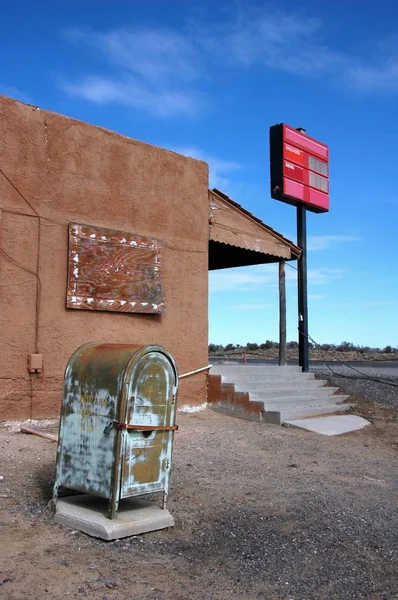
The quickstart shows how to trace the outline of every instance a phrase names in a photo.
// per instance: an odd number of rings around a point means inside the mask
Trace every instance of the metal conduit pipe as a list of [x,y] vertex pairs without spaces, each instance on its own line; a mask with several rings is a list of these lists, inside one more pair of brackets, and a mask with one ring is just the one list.
[[179,379],[185,378],[198,373],[208,370],[213,367],[210,364],[205,367],[200,368],[196,370],[185,373],[181,375],[179,375]]

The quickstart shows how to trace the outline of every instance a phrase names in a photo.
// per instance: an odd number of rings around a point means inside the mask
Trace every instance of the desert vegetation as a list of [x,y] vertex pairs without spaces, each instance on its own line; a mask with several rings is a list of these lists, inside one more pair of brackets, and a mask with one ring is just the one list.
[[[309,342],[310,356],[313,360],[323,360],[326,358],[332,360],[367,360],[371,361],[376,360],[398,360],[398,346],[394,346],[388,345],[382,348],[356,345],[350,342],[344,341],[339,344],[324,343],[317,345]],[[209,356],[238,357],[244,356],[256,358],[275,358],[278,356],[279,348],[278,342],[267,340],[262,343],[249,342],[245,345],[229,343],[225,345],[209,343]],[[298,341],[288,341],[287,346],[288,358],[297,358],[298,354]]]

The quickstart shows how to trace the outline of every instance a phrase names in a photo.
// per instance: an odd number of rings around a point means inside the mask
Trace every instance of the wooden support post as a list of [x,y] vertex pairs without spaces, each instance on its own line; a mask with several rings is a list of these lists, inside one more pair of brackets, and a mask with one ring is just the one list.
[[279,263],[279,366],[285,366],[287,363],[286,330],[286,295],[285,272],[285,261],[281,260]]

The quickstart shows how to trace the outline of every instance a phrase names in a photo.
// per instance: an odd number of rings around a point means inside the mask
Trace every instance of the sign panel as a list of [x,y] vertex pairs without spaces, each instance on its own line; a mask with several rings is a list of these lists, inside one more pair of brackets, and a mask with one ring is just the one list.
[[161,242],[157,239],[135,234],[75,223],[69,223],[69,250],[67,295],[66,308],[135,313],[162,313],[166,310],[161,279]]
[[329,211],[329,151],[327,146],[299,131],[284,124],[279,124],[270,128],[271,191],[272,198],[295,205],[304,204],[309,211],[320,213]]

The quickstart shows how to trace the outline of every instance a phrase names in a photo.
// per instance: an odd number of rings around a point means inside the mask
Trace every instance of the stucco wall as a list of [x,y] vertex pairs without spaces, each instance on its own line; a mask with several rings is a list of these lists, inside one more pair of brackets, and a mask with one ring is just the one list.
[[[0,256],[0,338],[3,346],[0,355],[0,418],[45,417],[58,415],[62,394],[62,380],[67,360],[77,347],[87,341],[150,343],[162,344],[175,355],[180,374],[207,365],[208,169],[207,164],[53,113],[40,110],[0,96],[0,241],[2,252]],[[167,311],[164,315],[141,315],[65,309],[67,267],[67,225],[69,221],[106,227],[157,237],[163,241],[163,282]],[[38,351],[43,354],[44,376],[29,376],[27,369],[27,354],[35,352],[36,298],[36,276],[38,241],[40,245],[39,275],[41,286],[40,311],[38,317]],[[206,398],[206,374],[199,374],[180,382],[179,404],[200,405]],[[41,216],[40,226],[35,211]]]

